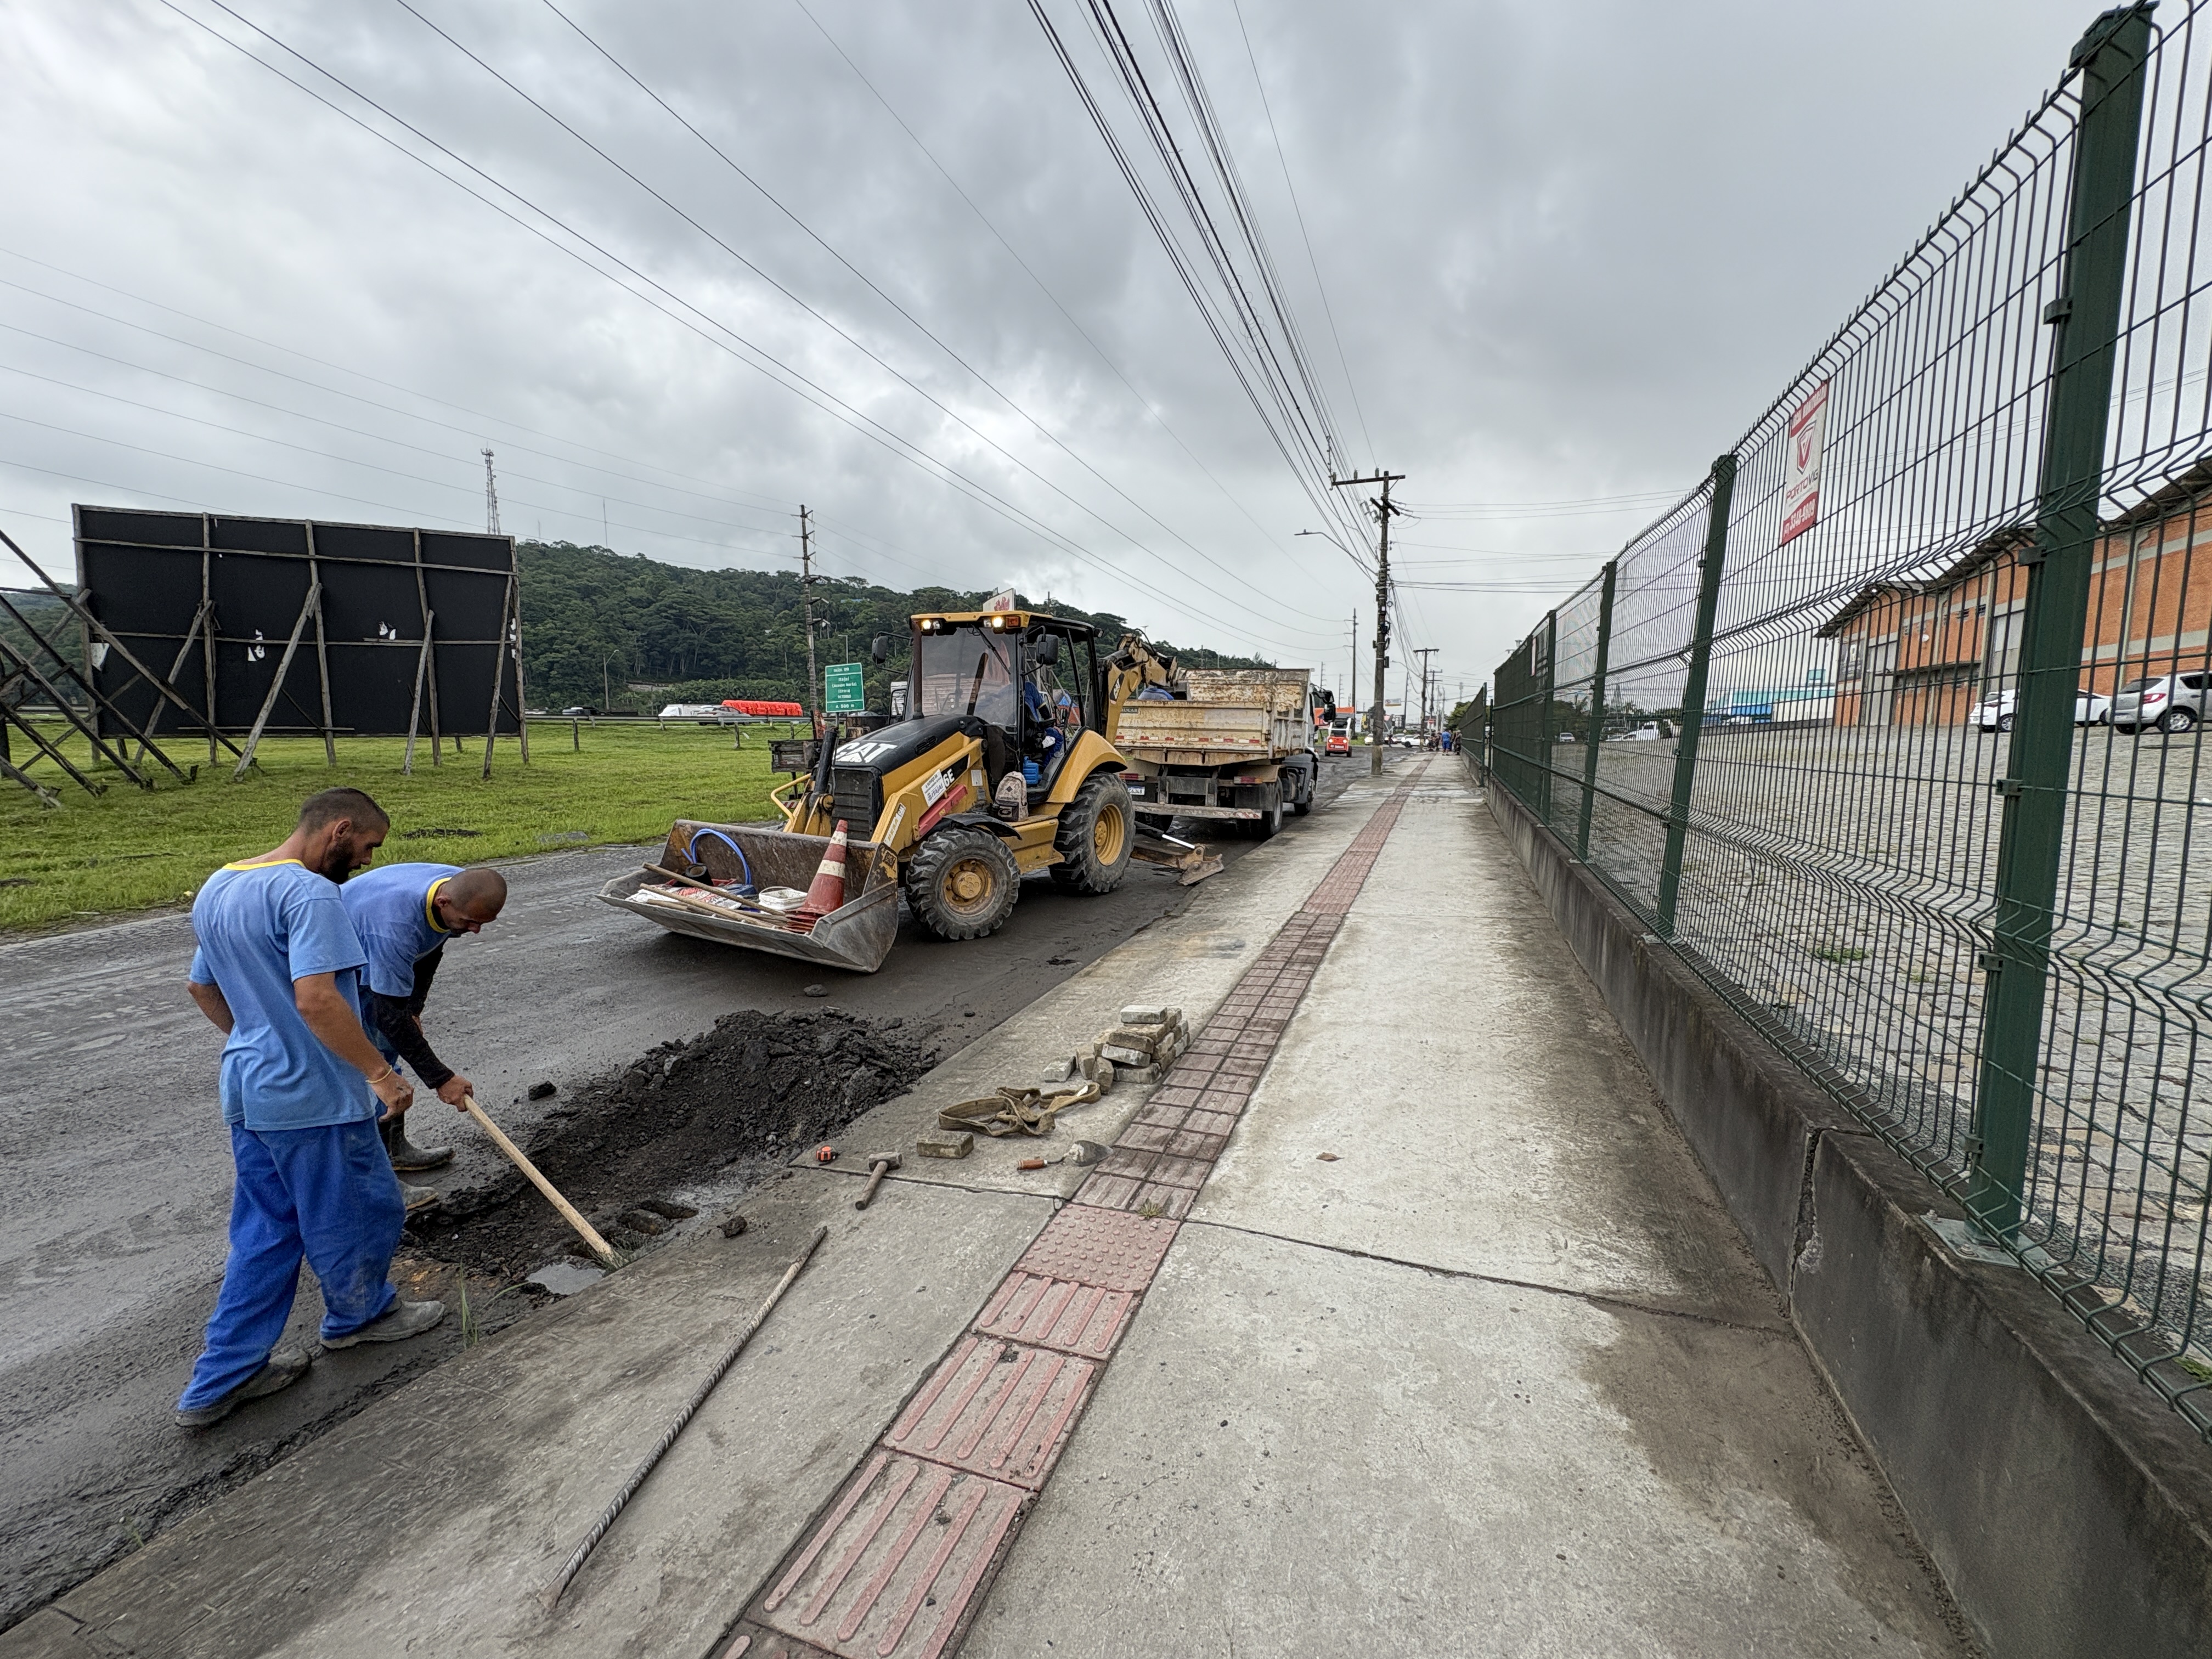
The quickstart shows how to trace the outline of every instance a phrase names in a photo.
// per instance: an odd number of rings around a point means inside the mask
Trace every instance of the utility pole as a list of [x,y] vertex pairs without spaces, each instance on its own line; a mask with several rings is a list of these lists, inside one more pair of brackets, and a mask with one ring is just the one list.
[[1374,506],[1380,526],[1379,555],[1376,573],[1377,620],[1375,633],[1375,710],[1370,727],[1370,775],[1379,776],[1383,769],[1381,740],[1384,721],[1385,676],[1389,664],[1389,653],[1390,595],[1389,562],[1389,522],[1397,510],[1389,501],[1390,485],[1407,476],[1379,472],[1364,477],[1329,479],[1332,488],[1346,488],[1379,484],[1382,493]]
[[488,446],[481,451],[486,474],[486,500],[487,532],[495,535],[501,533],[501,529],[494,465],[494,451]]
[[802,503],[799,508],[802,569],[802,600],[807,651],[808,682],[805,703],[817,740],[823,736],[823,721],[819,712],[814,621],[811,608],[811,528],[808,507]]
[[1428,723],[1430,712],[1431,672],[1428,659],[1437,652],[1438,647],[1424,647],[1413,653],[1423,658],[1423,675],[1419,735],[1425,744],[1428,736]]
[[1351,617],[1351,639],[1350,678],[1347,708],[1355,719],[1358,709],[1358,641],[1357,612],[1356,606]]

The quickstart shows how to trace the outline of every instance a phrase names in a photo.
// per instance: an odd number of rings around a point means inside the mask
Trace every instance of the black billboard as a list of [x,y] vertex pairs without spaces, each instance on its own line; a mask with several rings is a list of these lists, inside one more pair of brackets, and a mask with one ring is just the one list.
[[[343,735],[433,734],[514,733],[523,708],[520,617],[513,538],[503,535],[79,506],[74,507],[76,563],[87,609],[205,717],[224,732],[250,731],[266,710],[265,732],[293,735],[325,732]],[[97,690],[140,724],[152,717],[156,696],[116,652],[96,641],[90,651]],[[193,726],[172,708],[162,722],[172,732]],[[289,647],[290,662],[275,700],[269,697]]]

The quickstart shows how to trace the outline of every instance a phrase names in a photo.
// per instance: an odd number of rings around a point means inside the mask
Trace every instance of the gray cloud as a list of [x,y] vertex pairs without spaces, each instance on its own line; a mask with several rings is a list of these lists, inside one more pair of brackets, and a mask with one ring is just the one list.
[[[635,298],[152,2],[12,8],[0,129],[14,165],[0,310],[0,516],[65,568],[67,502],[123,501],[377,520],[481,522],[481,446],[499,450],[508,529],[615,546],[697,565],[787,559],[797,501],[821,509],[831,569],[895,583],[1022,584],[1125,613],[1165,634],[1344,670],[1343,616],[1372,603],[1347,561],[1294,532],[1318,521],[1245,404],[1022,5],[808,3],[1051,293],[1042,292],[792,0],[626,7],[578,0],[570,15],[914,316],[1145,510],[1116,495],[924,337],[538,5],[418,0],[422,12],[950,410],[937,409],[553,125],[391,0],[234,0],[239,11],[838,397],[1088,550],[1087,559],[978,506]],[[2049,3],[1861,6],[1410,4],[1361,9],[1248,0],[1243,10],[1365,419],[1344,386],[1231,7],[1185,0],[1183,21],[1339,418],[1349,461],[1406,471],[1414,501],[1545,501],[1680,489],[1762,408],[2057,74],[2089,11]],[[1408,526],[1409,540],[1510,553],[1437,574],[1576,580],[1637,526],[1636,511]],[[1547,605],[1540,595],[1418,594],[1404,629],[1469,689]],[[313,357],[292,356],[27,263],[24,255]],[[210,0],[177,0],[182,13],[250,40]],[[1054,0],[1064,33],[1083,40],[1074,8]]]

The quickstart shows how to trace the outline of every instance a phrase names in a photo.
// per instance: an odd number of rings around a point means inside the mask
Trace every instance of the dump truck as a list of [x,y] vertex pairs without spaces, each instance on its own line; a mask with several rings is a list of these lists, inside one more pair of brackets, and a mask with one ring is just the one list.
[[[1024,877],[1040,872],[1073,892],[1103,895],[1120,884],[1133,856],[1195,866],[1199,850],[1140,834],[1126,775],[1139,770],[1113,737],[1127,708],[1147,684],[1166,684],[1173,665],[1131,637],[1108,656],[1091,624],[1038,612],[1011,609],[914,616],[904,712],[859,735],[836,726],[824,738],[774,744],[773,764],[793,775],[770,794],[783,820],[780,830],[685,819],[676,823],[653,866],[607,884],[601,898],[674,931],[861,972],[878,967],[896,937],[900,894],[922,927],[944,940],[973,940],[999,930],[1012,912]],[[842,903],[801,922],[790,900],[808,887],[841,824],[846,830]]]
[[1286,809],[1301,815],[1310,812],[1319,769],[1318,744],[1335,711],[1333,697],[1313,688],[1309,669],[1178,670],[1170,659],[1165,675],[1122,705],[1115,743],[1131,763],[1130,793],[1138,816],[1160,824],[1177,817],[1239,821],[1262,839],[1279,831]]

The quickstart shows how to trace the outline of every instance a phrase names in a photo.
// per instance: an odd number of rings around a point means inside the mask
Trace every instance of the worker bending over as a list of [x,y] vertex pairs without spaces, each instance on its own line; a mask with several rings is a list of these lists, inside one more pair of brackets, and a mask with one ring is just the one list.
[[221,1064],[221,1102],[236,1165],[228,1261],[204,1346],[175,1413],[181,1427],[201,1428],[225,1418],[241,1402],[284,1389],[309,1368],[309,1353],[274,1352],[289,1316],[303,1256],[315,1269],[325,1309],[319,1335],[326,1349],[413,1337],[440,1322],[441,1302],[402,1303],[386,1275],[404,1223],[403,1195],[374,1128],[381,1110],[404,1112],[413,1091],[371,1042],[359,1018],[357,975],[366,957],[336,885],[370,860],[389,828],[386,816],[365,793],[337,787],[309,798],[290,836],[270,853],[221,869],[202,886],[191,913],[197,944],[187,988],[197,1006],[227,1036]]
[[[420,1019],[447,940],[457,934],[474,934],[499,916],[507,897],[507,884],[498,871],[426,863],[402,863],[379,867],[347,884],[341,896],[367,956],[365,1000],[369,1030],[387,1058],[404,1064],[447,1104],[459,1109],[474,1091],[471,1081],[445,1065],[429,1046]],[[396,1171],[431,1170],[451,1160],[451,1147],[415,1146],[407,1137],[404,1115],[394,1115],[384,1122],[386,1148]]]

